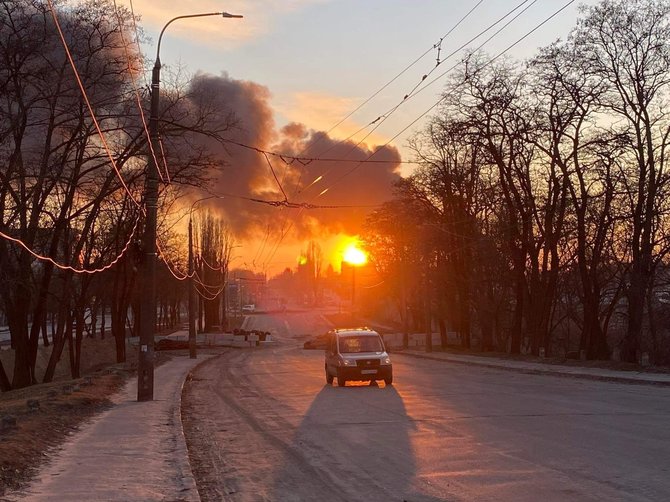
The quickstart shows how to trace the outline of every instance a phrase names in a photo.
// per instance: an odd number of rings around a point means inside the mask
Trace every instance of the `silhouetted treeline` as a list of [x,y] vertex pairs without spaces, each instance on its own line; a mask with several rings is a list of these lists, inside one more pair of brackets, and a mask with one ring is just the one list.
[[589,358],[616,358],[637,363],[645,352],[655,364],[670,364],[670,292],[668,285],[669,190],[667,165],[670,130],[667,108],[670,88],[670,4],[666,1],[636,0],[607,0],[586,9],[567,39],[541,49],[535,57],[523,63],[479,53],[468,54],[445,89],[439,111],[411,143],[421,168],[397,186],[396,198],[368,219],[368,245],[386,279],[387,297],[395,299],[401,317],[416,328],[428,310],[446,342],[447,332],[456,332],[463,347],[537,354],[582,354]]
[[[136,328],[140,317],[137,287],[142,279],[142,253],[144,168],[149,153],[146,130],[137,102],[148,118],[149,95],[142,87],[144,59],[137,49],[141,30],[135,31],[131,13],[109,1],[60,2],[52,13],[44,1],[2,2],[0,9],[0,232],[0,304],[10,330],[15,359],[13,374],[9,376],[0,363],[0,388],[6,390],[52,379],[55,367],[67,345],[72,376],[79,376],[82,338],[111,332],[117,340],[117,361],[125,361],[125,337]],[[200,137],[219,138],[235,119],[231,113],[201,99],[177,82],[162,86],[159,130],[165,147],[155,154],[166,183],[161,185],[159,240],[162,260],[172,255],[171,266],[186,271],[181,245],[171,245],[170,210],[186,186],[202,186],[205,167],[213,165],[208,152],[193,139]],[[185,298],[185,286],[163,265],[159,267],[157,327],[174,326],[179,320],[179,305]],[[36,374],[36,358],[39,341],[52,347],[50,362],[43,375]],[[57,18],[73,61],[69,61],[52,14]],[[80,79],[84,94],[76,80],[73,65]]]

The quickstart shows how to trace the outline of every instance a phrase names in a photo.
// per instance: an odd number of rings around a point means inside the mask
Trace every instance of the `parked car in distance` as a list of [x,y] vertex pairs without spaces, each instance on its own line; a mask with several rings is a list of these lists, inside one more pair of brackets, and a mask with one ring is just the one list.
[[345,386],[347,381],[369,381],[384,380],[387,385],[392,385],[393,381],[392,363],[386,350],[381,336],[375,331],[365,328],[358,329],[343,329],[333,330],[328,333],[324,365],[327,384],[332,384],[335,377],[338,381],[338,386]]
[[250,305],[246,305],[242,306],[242,309],[241,309],[243,313],[253,313],[255,310],[255,305],[253,304],[248,304]]

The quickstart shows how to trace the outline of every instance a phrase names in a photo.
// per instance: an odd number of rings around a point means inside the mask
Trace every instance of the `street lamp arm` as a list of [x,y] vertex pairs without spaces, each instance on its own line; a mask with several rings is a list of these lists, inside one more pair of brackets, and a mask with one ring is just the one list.
[[216,195],[208,195],[210,196],[203,197],[194,201],[190,206],[189,215],[191,214],[193,210],[195,205],[206,200],[215,199],[225,199],[225,197],[224,196]]
[[160,50],[162,38],[163,34],[169,25],[175,21],[180,19],[201,17],[212,16],[221,16],[225,18],[243,18],[243,15],[238,15],[230,14],[226,12],[214,12],[210,13],[206,13],[187,15],[178,16],[173,18],[166,23],[162,29],[160,33],[158,42],[157,49],[155,64],[156,66],[160,67]]

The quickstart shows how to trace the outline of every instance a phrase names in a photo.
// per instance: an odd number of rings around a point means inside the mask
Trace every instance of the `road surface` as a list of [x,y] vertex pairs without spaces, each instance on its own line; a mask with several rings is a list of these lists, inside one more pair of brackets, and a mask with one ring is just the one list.
[[394,387],[350,383],[344,388],[325,384],[322,352],[302,350],[303,334],[323,331],[326,327],[320,315],[307,313],[249,317],[248,327],[272,331],[279,340],[273,347],[256,350],[232,350],[201,365],[185,388],[182,412],[191,459],[202,500],[251,501],[391,501],[424,502],[443,501],[670,501],[670,388],[531,375],[394,355]]

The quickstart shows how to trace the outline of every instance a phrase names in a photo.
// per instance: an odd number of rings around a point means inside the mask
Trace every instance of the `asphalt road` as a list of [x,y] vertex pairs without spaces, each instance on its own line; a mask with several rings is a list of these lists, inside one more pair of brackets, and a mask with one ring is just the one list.
[[281,317],[250,316],[247,327],[273,331],[279,340],[273,347],[256,350],[232,350],[201,365],[185,388],[183,406],[185,430],[198,488],[203,500],[250,501],[544,501],[670,501],[670,389],[527,374],[413,358],[393,353],[394,387],[349,383],[343,388],[325,384],[322,352],[302,350],[303,334],[325,331],[323,320],[316,314],[287,314]]

